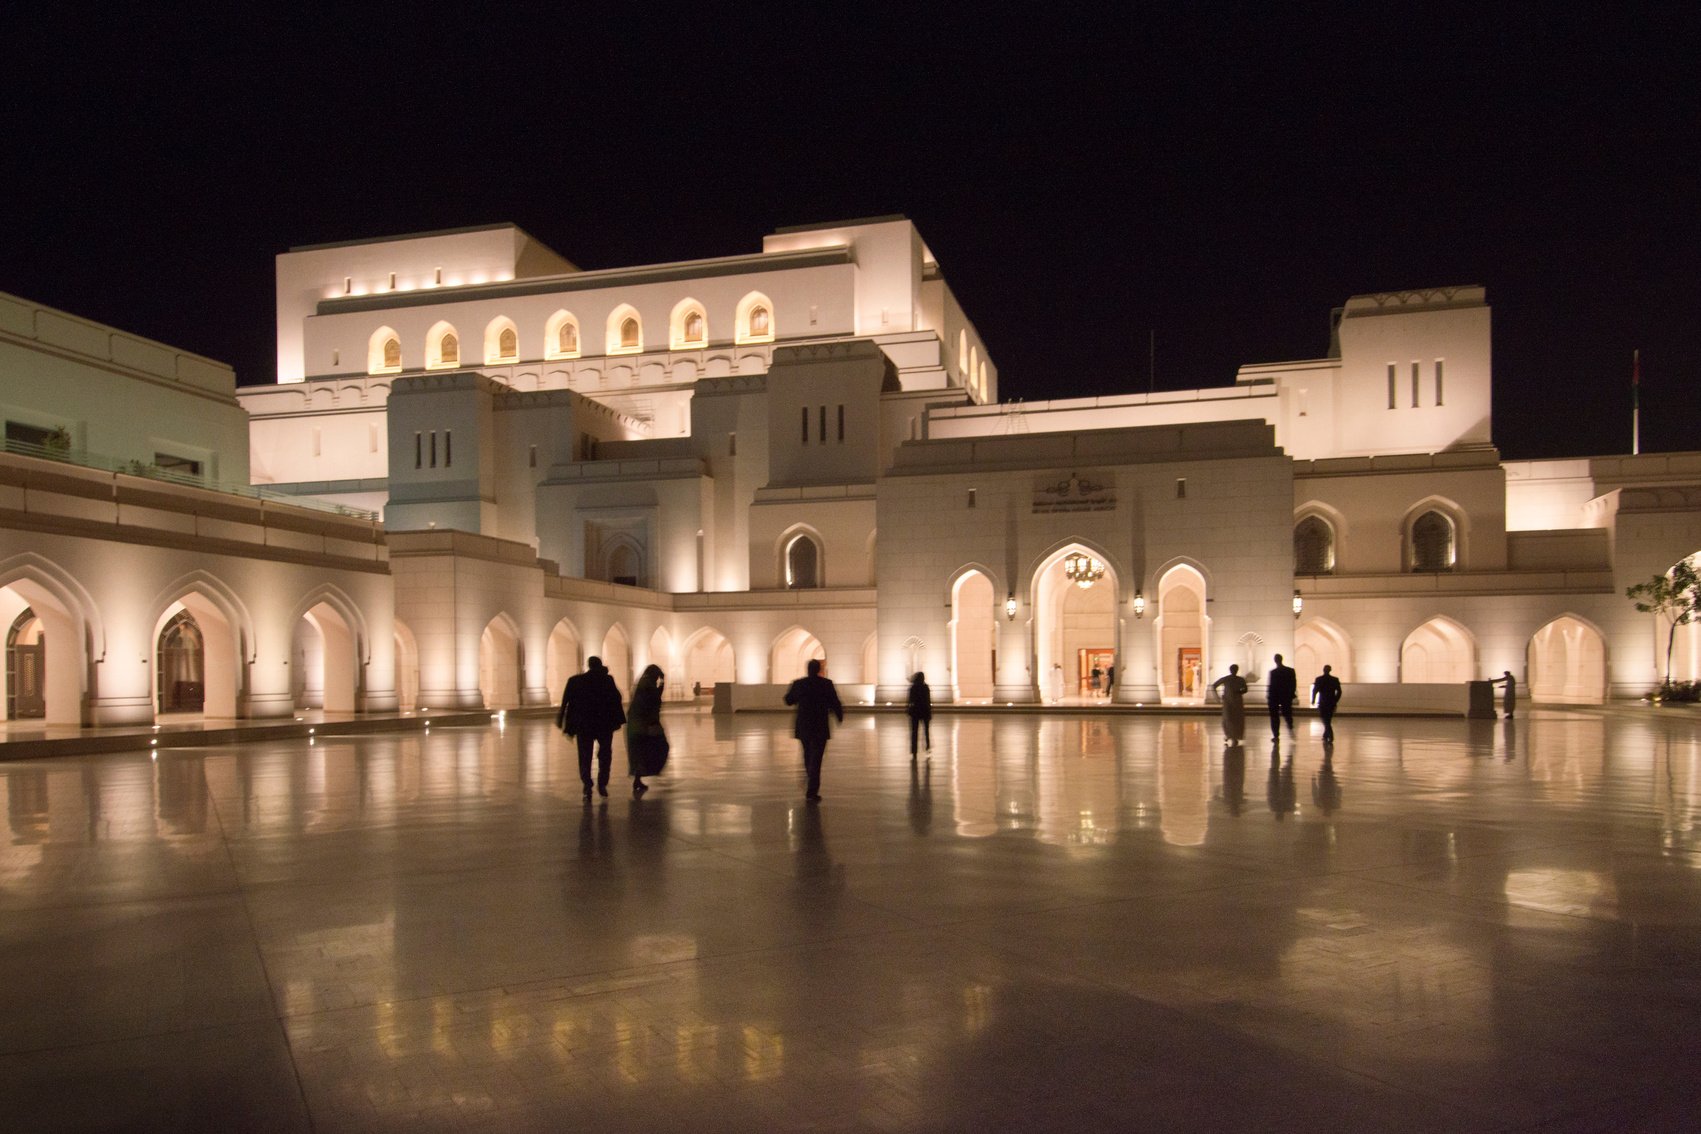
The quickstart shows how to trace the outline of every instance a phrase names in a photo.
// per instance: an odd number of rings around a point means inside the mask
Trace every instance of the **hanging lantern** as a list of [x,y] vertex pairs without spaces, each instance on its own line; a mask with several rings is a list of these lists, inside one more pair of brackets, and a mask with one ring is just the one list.
[[1106,567],[1103,562],[1094,557],[1082,552],[1073,552],[1064,558],[1063,565],[1066,578],[1082,589],[1088,589],[1105,575]]

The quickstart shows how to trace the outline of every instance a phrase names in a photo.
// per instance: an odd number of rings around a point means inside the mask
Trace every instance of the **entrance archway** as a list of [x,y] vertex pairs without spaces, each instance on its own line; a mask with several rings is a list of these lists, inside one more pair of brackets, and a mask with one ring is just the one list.
[[489,622],[481,634],[479,676],[481,696],[486,709],[516,707],[520,702],[520,674],[523,669],[519,636],[514,626],[505,615],[498,615]]
[[806,674],[808,662],[813,659],[825,660],[825,651],[816,637],[799,627],[792,627],[777,637],[771,650],[770,665],[770,682],[774,684],[786,684]]
[[689,697],[701,688],[702,695],[711,696],[716,685],[721,683],[732,684],[736,680],[735,657],[729,641],[715,629],[705,627],[694,633],[686,642],[682,653],[683,669],[680,684]]
[[1530,698],[1537,701],[1584,704],[1599,704],[1605,700],[1605,643],[1597,630],[1574,616],[1564,615],[1546,624],[1531,638],[1529,654]]
[[8,628],[4,700],[0,698],[0,719],[41,719],[44,723],[79,724],[82,720],[86,650],[83,625],[56,588],[52,589],[35,578],[14,576],[11,582],[0,587],[0,627]]
[[629,696],[634,676],[630,643],[626,633],[619,624],[615,624],[605,636],[601,656],[605,666],[610,672],[623,697]]
[[179,610],[164,626],[158,639],[158,709],[159,713],[203,712],[205,707],[205,660],[204,637],[196,620],[187,610]]
[[[1034,597],[1036,672],[1042,675],[1041,695],[1044,700],[1088,699],[1102,692],[1091,688],[1091,670],[1099,668],[1102,678],[1116,662],[1117,627],[1116,598],[1119,591],[1118,577],[1101,553],[1078,542],[1056,549],[1034,574],[1032,592]],[[1066,562],[1076,554],[1097,568],[1098,577],[1072,581],[1067,574]]]
[[579,635],[569,621],[563,617],[553,628],[546,645],[546,685],[553,699],[559,701],[568,678],[579,672],[582,666]]
[[1350,641],[1344,629],[1325,619],[1313,618],[1302,623],[1295,629],[1294,668],[1302,692],[1320,674],[1324,664],[1332,666],[1332,675],[1343,682],[1353,681]]
[[393,622],[395,643],[396,684],[398,695],[398,708],[403,711],[418,709],[419,691],[419,659],[417,642],[410,628],[399,620]]
[[1171,568],[1159,579],[1157,631],[1160,654],[1160,688],[1162,699],[1201,702],[1208,684],[1207,672],[1210,660],[1206,653],[1209,620],[1206,614],[1207,586],[1203,575],[1195,568],[1182,564]]
[[1401,646],[1401,684],[1441,683],[1462,683],[1475,679],[1475,643],[1466,630],[1451,620],[1437,615],[1412,631]]
[[996,631],[994,610],[995,592],[990,579],[977,569],[963,573],[952,588],[951,646],[954,699],[958,702],[990,701],[994,690]]
[[239,665],[235,628],[222,609],[200,590],[189,591],[164,609],[155,633],[155,686],[156,708],[159,713],[201,713],[210,718],[236,718]]
[[6,638],[6,719],[37,719],[46,717],[45,635],[42,621],[31,608],[25,607],[12,622]]
[[305,612],[294,628],[292,648],[295,708],[320,708],[329,712],[354,712],[357,704],[357,673],[355,635],[342,615],[327,603],[320,602]]

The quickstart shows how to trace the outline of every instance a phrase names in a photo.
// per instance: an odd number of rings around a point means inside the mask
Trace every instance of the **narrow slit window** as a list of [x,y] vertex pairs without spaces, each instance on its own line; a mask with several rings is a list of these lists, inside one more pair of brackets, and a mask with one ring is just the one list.
[[1390,363],[1387,368],[1387,395],[1388,409],[1392,410],[1396,408],[1396,364]]
[[1411,408],[1418,408],[1419,404],[1420,363],[1414,360],[1411,365]]
[[1435,362],[1435,379],[1434,383],[1435,403],[1438,407],[1444,404],[1443,396],[1444,390],[1444,360],[1438,359]]
[[444,430],[444,464],[446,468],[452,466],[452,431]]
[[973,489],[968,489],[967,506],[970,509],[975,509],[977,506],[977,490]]
[[423,433],[415,431],[415,469],[423,468]]
[[437,467],[437,435],[436,431],[430,431],[430,456],[429,465],[432,469]]
[[529,467],[533,468],[537,467],[537,446],[532,444],[529,448]]
[[843,443],[845,436],[845,406],[841,404],[837,406],[837,441]]
[[818,408],[819,432],[820,443],[825,444],[827,440],[827,407],[823,405]]
[[803,444],[808,444],[808,434],[809,416],[808,409],[806,406],[801,408],[801,439]]
[[1186,478],[1177,478],[1176,483],[1176,492],[1175,494],[1177,499],[1185,499],[1187,494],[1186,489]]
[[736,433],[728,433],[728,457],[737,457],[737,438]]

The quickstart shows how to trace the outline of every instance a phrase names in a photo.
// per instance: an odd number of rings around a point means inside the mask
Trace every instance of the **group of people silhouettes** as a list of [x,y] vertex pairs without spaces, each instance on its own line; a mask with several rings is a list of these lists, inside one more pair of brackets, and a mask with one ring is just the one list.
[[[1284,725],[1290,737],[1294,735],[1293,707],[1298,691],[1296,671],[1284,664],[1282,654],[1275,654],[1273,667],[1266,679],[1266,700],[1273,740],[1279,740],[1281,730]],[[1227,674],[1213,682],[1211,688],[1217,695],[1222,706],[1222,722],[1225,744],[1238,744],[1244,739],[1245,725],[1244,699],[1249,687],[1237,664],[1231,664]],[[1316,706],[1324,728],[1323,739],[1326,745],[1334,742],[1333,720],[1342,696],[1342,683],[1333,675],[1331,666],[1325,665],[1311,688],[1311,704]]]

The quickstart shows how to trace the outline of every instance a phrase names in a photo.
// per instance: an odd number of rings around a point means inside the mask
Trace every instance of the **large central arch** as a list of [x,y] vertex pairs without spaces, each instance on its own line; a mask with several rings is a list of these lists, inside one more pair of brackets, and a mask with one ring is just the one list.
[[977,568],[963,573],[952,587],[950,634],[952,675],[955,701],[960,702],[990,701],[993,696],[996,667],[996,651],[995,590],[989,577]]
[[[1040,693],[1043,700],[1087,699],[1095,694],[1087,685],[1094,666],[1103,671],[1116,664],[1118,575],[1104,551],[1077,540],[1056,548],[1044,558],[1032,576],[1031,591],[1035,633],[1035,672],[1040,675]],[[1077,552],[1096,561],[1102,567],[1103,575],[1086,588],[1068,579],[1064,561]]]
[[1599,704],[1605,700],[1606,674],[1604,640],[1597,629],[1575,616],[1563,615],[1546,624],[1531,637],[1529,653],[1529,694],[1532,701],[1589,704]]
[[1188,564],[1178,564],[1163,573],[1158,582],[1158,613],[1155,629],[1159,644],[1159,664],[1160,690],[1163,699],[1197,703],[1203,701],[1211,664],[1209,655],[1209,619],[1206,614],[1207,584],[1202,572]]

